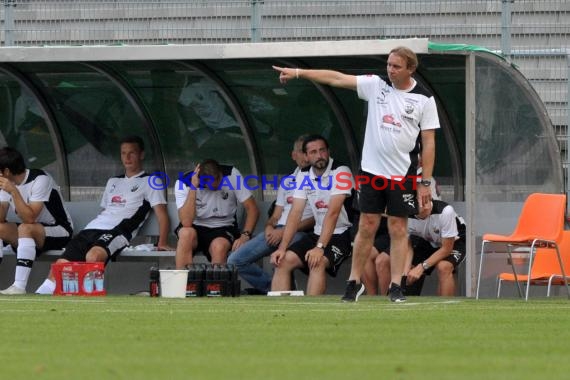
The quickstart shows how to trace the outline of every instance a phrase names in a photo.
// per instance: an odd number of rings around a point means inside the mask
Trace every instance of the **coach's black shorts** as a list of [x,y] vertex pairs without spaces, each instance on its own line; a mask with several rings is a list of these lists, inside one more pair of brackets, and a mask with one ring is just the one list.
[[359,184],[358,195],[358,199],[359,209],[361,213],[368,213],[377,214],[385,212],[389,216],[405,217],[417,214],[418,210],[416,195],[416,188],[417,184],[414,177],[406,177],[400,181],[374,175],[367,172],[361,171],[359,176],[365,176],[369,178],[369,182],[364,184]]

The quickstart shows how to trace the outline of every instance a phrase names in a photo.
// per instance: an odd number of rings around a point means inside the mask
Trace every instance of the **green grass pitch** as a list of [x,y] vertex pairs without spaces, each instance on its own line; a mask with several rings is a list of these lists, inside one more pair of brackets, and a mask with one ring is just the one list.
[[562,379],[570,377],[570,301],[565,298],[522,300],[502,300],[445,299],[429,297],[410,298],[406,304],[392,304],[384,297],[362,297],[357,304],[340,303],[338,296],[310,297],[266,297],[256,296],[232,298],[168,299],[130,296],[82,297],[28,296],[0,298],[0,321],[2,328],[0,351],[0,373],[2,379],[340,379]]

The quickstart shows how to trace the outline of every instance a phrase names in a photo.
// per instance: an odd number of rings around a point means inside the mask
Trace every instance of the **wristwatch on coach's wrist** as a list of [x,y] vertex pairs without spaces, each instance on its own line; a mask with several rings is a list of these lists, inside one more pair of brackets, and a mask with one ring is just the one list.
[[247,230],[245,230],[241,232],[241,235],[244,235],[248,237],[249,238],[251,238],[251,232]]
[[427,271],[430,267],[430,265],[426,262],[425,261],[421,263],[422,267],[425,270],[423,271]]
[[322,242],[318,242],[316,246],[316,247],[324,250],[326,247]]
[[431,185],[431,180],[425,179],[423,179],[420,181],[421,185],[428,187]]

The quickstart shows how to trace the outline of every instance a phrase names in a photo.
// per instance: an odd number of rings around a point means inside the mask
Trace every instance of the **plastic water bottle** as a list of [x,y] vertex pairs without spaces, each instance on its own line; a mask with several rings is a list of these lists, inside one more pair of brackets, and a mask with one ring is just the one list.
[[78,293],[79,291],[79,277],[77,272],[71,272],[70,275],[70,292],[74,293]]
[[195,279],[198,280],[202,281],[205,280],[206,274],[206,265],[202,264],[196,264],[196,268]]
[[209,280],[207,281],[213,280],[214,274],[213,266],[212,264],[208,264],[206,268],[206,280]]
[[213,280],[219,281],[221,276],[221,266],[218,264],[213,264]]
[[221,280],[225,281],[229,284],[231,281],[231,268],[230,270],[231,265],[225,264],[227,265],[221,265]]
[[83,279],[83,288],[84,292],[88,293],[92,293],[94,288],[94,272],[90,272],[86,273]]
[[104,290],[104,272],[100,270],[98,270],[94,272],[94,281],[95,291],[100,292]]
[[188,273],[188,277],[187,281],[190,282],[195,280],[196,270],[196,265],[192,264],[191,265],[187,265]]
[[159,286],[160,274],[159,269],[154,266],[150,268],[150,271],[149,293],[151,297],[158,297],[160,292],[160,284]]
[[70,272],[64,271],[61,272],[62,282],[62,292],[66,293],[70,292],[69,287],[70,289]]

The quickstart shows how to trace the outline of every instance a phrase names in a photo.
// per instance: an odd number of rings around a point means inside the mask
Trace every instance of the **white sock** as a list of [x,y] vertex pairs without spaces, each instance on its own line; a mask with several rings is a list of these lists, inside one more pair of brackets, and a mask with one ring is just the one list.
[[36,291],[35,293],[38,294],[53,294],[55,290],[56,286],[55,282],[51,280],[48,277]]
[[36,245],[34,239],[30,238],[18,238],[17,258],[17,262],[15,274],[15,278],[14,285],[20,288],[25,289],[27,284],[36,255]]

